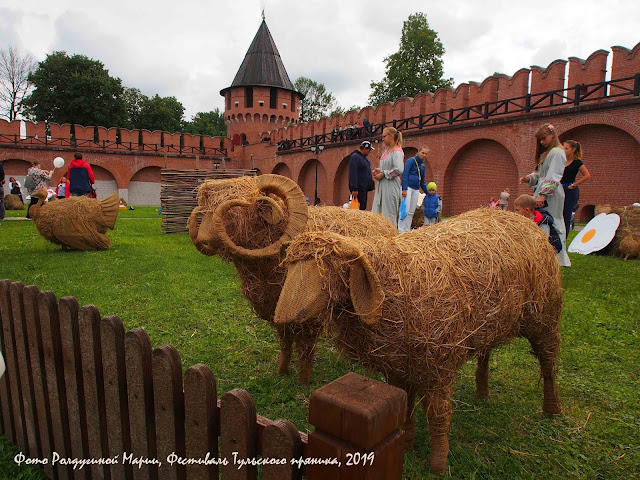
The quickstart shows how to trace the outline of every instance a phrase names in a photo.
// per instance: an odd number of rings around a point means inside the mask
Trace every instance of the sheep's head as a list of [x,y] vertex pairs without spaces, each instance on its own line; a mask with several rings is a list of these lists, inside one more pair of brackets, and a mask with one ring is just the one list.
[[283,324],[308,321],[323,317],[335,308],[355,312],[366,324],[373,324],[381,318],[384,295],[379,279],[370,262],[364,254],[357,240],[329,232],[309,232],[300,234],[295,240],[284,246],[286,253],[283,263],[287,268],[287,276],[276,308],[274,320],[276,324]]
[[306,228],[307,218],[307,205],[303,194],[297,184],[288,178],[276,175],[262,175],[254,178],[245,177],[233,179],[209,181],[201,186],[198,194],[199,206],[194,209],[188,221],[188,230],[194,244],[201,253],[208,255],[226,254],[249,259],[263,258],[269,256],[277,257],[281,244],[291,239]]

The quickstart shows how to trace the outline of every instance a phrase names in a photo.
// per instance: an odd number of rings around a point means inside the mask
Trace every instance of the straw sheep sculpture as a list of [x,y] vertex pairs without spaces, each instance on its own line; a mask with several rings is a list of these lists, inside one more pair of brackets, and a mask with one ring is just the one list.
[[278,326],[273,325],[273,317],[285,276],[285,269],[280,266],[279,252],[281,244],[294,238],[303,231],[332,231],[348,236],[397,235],[397,229],[382,215],[334,207],[309,207],[299,186],[287,177],[276,175],[259,176],[207,181],[198,188],[198,206],[193,211],[188,222],[188,229],[194,245],[204,255],[219,255],[235,264],[242,286],[242,291],[259,317],[267,321],[276,329],[280,346],[279,374],[288,374],[294,343],[298,356],[299,382],[308,385],[311,375],[315,345],[322,328],[321,324]]
[[[348,238],[329,232],[309,232],[301,234],[283,248],[287,276],[277,307],[274,320],[277,326],[322,321],[327,324],[331,338],[343,353],[367,367],[385,374],[388,382],[407,390],[410,413],[416,395],[420,398],[429,424],[431,444],[431,471],[438,474],[446,471],[452,388],[457,372],[470,357],[477,356],[476,384],[478,397],[488,397],[488,363],[491,349],[516,337],[526,337],[540,363],[544,385],[543,411],[558,414],[561,410],[555,379],[556,364],[560,341],[558,328],[562,307],[562,289],[558,263],[543,231],[527,218],[511,213],[483,208],[471,211],[438,224],[389,238]],[[416,434],[412,416],[404,427],[409,449]]]
[[39,233],[49,241],[63,246],[80,250],[98,250],[110,248],[110,240],[105,234],[108,229],[113,229],[116,221],[118,210],[118,196],[115,192],[103,200],[99,200],[82,196],[69,198],[44,204],[46,196],[46,190],[42,189],[33,195],[41,197],[37,204],[31,206],[29,213]]
[[[636,236],[633,232],[631,228],[627,227],[622,230],[622,232],[618,248],[621,258],[622,256],[626,260],[630,258],[635,258],[640,256],[640,241],[636,240]],[[640,239],[640,235],[638,235],[639,240]]]
[[15,194],[9,194],[4,197],[5,208],[8,210],[24,210],[24,205],[19,196]]

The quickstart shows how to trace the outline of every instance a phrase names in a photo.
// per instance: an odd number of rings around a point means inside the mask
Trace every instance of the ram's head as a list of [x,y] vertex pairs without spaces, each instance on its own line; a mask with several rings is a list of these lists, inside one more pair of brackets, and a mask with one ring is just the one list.
[[277,175],[263,175],[252,178],[246,177],[205,182],[200,188],[198,195],[199,205],[193,211],[188,222],[188,230],[194,245],[204,255],[226,255],[249,259],[256,259],[272,256],[277,256],[282,244],[292,239],[306,228],[308,213],[308,207],[303,193],[295,182],[285,177]]
[[379,279],[370,262],[364,253],[357,240],[329,232],[308,232],[300,235],[293,241],[283,245],[281,255],[285,255],[283,262],[287,269],[286,279],[277,306],[274,320],[276,324],[300,323],[326,317],[327,313],[337,309],[353,312],[369,325],[375,323],[381,318],[384,295]]

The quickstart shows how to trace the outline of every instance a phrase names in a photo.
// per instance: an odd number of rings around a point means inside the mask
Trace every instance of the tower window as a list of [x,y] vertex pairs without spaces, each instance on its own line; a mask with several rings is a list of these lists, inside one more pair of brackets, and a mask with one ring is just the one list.
[[293,92],[291,92],[291,103],[290,101],[291,107],[291,112],[295,112],[295,93]]
[[277,107],[277,97],[278,91],[277,93],[277,88],[272,87],[270,90],[270,108],[272,109],[276,109]]
[[226,109],[229,110],[231,107],[231,96],[230,91],[227,91],[225,94],[226,105]]
[[246,87],[245,90],[245,108],[252,108],[253,106],[253,88],[251,87]]

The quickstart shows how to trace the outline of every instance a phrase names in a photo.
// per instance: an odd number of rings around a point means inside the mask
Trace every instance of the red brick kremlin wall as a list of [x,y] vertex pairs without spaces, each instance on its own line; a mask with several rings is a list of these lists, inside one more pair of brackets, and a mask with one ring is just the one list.
[[[576,105],[556,97],[557,106],[524,114],[510,114],[412,131],[405,134],[405,155],[410,156],[423,144],[431,148],[427,169],[427,181],[434,180],[444,200],[444,215],[452,215],[485,204],[505,187],[510,188],[513,197],[531,190],[516,184],[519,176],[529,173],[533,167],[535,146],[534,133],[542,123],[551,122],[556,126],[563,140],[572,139],[582,142],[585,152],[584,160],[593,177],[581,189],[579,219],[589,219],[596,204],[626,205],[640,201],[640,98],[629,93],[619,99],[613,96],[624,92],[618,87],[612,87],[608,99]],[[233,131],[242,131],[246,122],[248,146],[233,145],[231,139],[223,139],[230,161],[229,166],[235,168],[257,168],[260,173],[279,173],[294,179],[311,199],[315,193],[315,155],[309,150],[278,151],[275,144],[280,140],[302,138],[331,131],[335,127],[361,123],[365,118],[376,123],[501,100],[568,87],[582,89],[581,85],[632,76],[640,72],[640,43],[632,49],[613,47],[612,52],[598,50],[584,60],[573,57],[555,61],[545,68],[535,66],[520,70],[510,77],[506,75],[492,76],[479,83],[471,82],[456,87],[380,105],[312,122],[290,125],[292,117],[269,117],[257,108],[254,115],[225,113],[227,120],[234,123]],[[85,157],[96,169],[105,191],[117,189],[124,196],[148,191],[151,198],[157,193],[150,186],[159,184],[159,171],[165,164],[165,152],[169,168],[212,168],[219,159],[199,159],[197,166],[195,155],[182,155],[167,147],[157,153],[106,151],[86,147]],[[326,144],[318,162],[318,195],[324,204],[342,205],[348,198],[347,176],[348,157],[361,140],[347,142]],[[7,134],[19,134],[17,123],[0,122],[0,160],[4,160],[7,176],[25,175],[27,162],[38,159],[49,169],[55,156],[62,156],[69,162],[75,150],[9,146],[3,141]],[[161,134],[165,145],[179,145],[179,134],[143,131],[144,142],[160,144]],[[80,129],[76,126],[76,139],[83,135],[93,138],[94,128]],[[52,126],[51,136],[66,135],[68,126]],[[99,129],[100,139],[115,137],[115,129]],[[136,141],[137,132],[122,131],[122,141]],[[44,125],[27,123],[27,135],[40,128],[44,134]],[[184,145],[199,144],[201,139],[183,135]],[[219,146],[220,138],[203,137],[203,144]],[[370,155],[374,167],[379,162],[381,147]],[[610,76],[606,75],[608,56],[611,55]],[[634,80],[629,80],[623,86],[633,90]],[[271,142],[260,142],[261,137],[269,137]],[[151,200],[159,204],[159,194]]]

